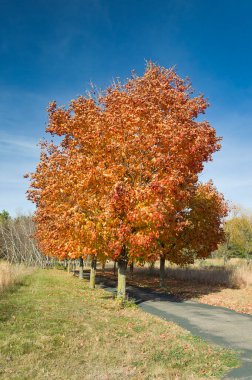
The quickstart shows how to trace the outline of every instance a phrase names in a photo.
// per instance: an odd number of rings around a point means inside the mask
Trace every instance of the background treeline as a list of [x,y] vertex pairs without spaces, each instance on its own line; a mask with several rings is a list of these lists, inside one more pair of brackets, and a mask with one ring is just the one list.
[[0,258],[6,260],[11,263],[16,263],[20,264],[23,263],[29,266],[44,266],[49,259],[41,253],[39,251],[35,241],[33,237],[34,231],[34,223],[31,216],[22,215],[12,218],[7,211],[3,210],[0,214]]
[[252,213],[248,211],[244,211],[236,207],[233,211],[231,217],[226,221],[224,226],[225,236],[225,242],[219,246],[218,251],[214,252],[213,256],[218,257],[223,257],[225,265],[229,259],[237,257],[246,259],[248,265],[252,258]]

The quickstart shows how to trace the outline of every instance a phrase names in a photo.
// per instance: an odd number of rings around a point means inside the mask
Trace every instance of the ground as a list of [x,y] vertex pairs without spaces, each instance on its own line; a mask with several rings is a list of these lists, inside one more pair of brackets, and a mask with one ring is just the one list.
[[58,270],[40,270],[27,277],[24,282],[1,294],[0,299],[0,376],[2,380],[54,379],[58,380],[81,379],[136,379],[187,379],[220,378],[229,369],[238,365],[236,355],[230,351],[210,345],[174,324],[149,315],[129,303],[125,309],[108,293],[101,289],[92,290],[88,288],[88,283]]
[[220,306],[225,307],[238,312],[248,314],[252,314],[252,288],[234,289],[219,289],[219,291],[201,296],[195,299],[199,302],[204,303],[209,305]]

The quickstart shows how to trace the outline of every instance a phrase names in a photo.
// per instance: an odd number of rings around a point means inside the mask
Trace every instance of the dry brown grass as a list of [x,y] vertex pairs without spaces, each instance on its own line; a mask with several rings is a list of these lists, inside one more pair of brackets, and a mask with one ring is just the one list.
[[218,292],[214,292],[206,294],[203,294],[199,297],[195,298],[196,301],[210,305],[217,306],[225,307],[233,310],[240,313],[252,314],[252,287],[246,287],[248,288],[236,289],[224,288],[219,290]]
[[[235,259],[230,260],[226,266],[223,266],[223,259],[210,259],[203,261],[199,261],[192,265],[182,268],[171,263],[166,269],[166,279],[172,279],[184,282],[188,282],[212,286],[218,286],[230,288],[237,288],[252,287],[252,264],[247,265],[245,260]],[[158,263],[155,263],[154,269],[153,267],[151,271],[146,267],[142,268],[135,268],[134,272],[139,278],[144,277],[155,278],[159,278],[159,272]]]
[[251,265],[247,266],[244,265],[239,267],[234,267],[232,268],[233,274],[233,283],[237,284],[237,287],[241,288],[246,287],[251,287],[252,285],[252,267]]
[[19,283],[25,275],[29,274],[31,271],[31,269],[26,267],[23,265],[13,265],[7,262],[2,261],[1,263],[0,261],[0,292],[10,287],[15,284]]
[[[252,286],[252,268],[248,266],[235,267],[233,266],[228,266],[226,267],[206,267],[202,268],[196,267],[185,268],[173,267],[168,267],[166,270],[166,279],[172,279],[177,280],[183,282],[188,282],[198,284],[208,285],[209,287],[214,286],[218,286],[230,288],[242,288]],[[150,274],[146,268],[136,268],[134,272],[139,279],[144,278],[159,278],[159,269],[154,269]]]
[[244,266],[246,265],[236,267],[231,265],[226,267],[216,267],[194,268],[167,268],[167,277],[175,278],[175,279],[183,281],[192,281],[198,283],[206,284],[210,286],[213,285],[225,286],[229,288],[242,288],[252,286],[252,270],[251,266]]
[[240,266],[232,268],[232,273],[233,277],[231,279],[233,284],[236,284],[236,288],[223,288],[218,291],[203,295],[197,299],[199,301],[210,305],[226,307],[234,310],[238,312],[243,313],[252,314],[252,266],[242,265]]
[[167,277],[172,278],[183,281],[190,281],[198,283],[206,284],[211,285],[220,285],[225,286],[236,287],[236,283],[234,283],[233,276],[233,270],[230,268],[214,268],[211,267],[207,268],[167,268]]

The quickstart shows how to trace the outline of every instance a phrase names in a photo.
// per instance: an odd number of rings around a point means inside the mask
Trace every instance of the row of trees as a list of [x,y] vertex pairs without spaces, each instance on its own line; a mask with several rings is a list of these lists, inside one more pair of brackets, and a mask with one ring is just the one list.
[[207,121],[197,121],[198,116],[204,113],[208,105],[203,96],[194,96],[190,82],[179,77],[173,69],[166,69],[148,63],[144,75],[139,77],[134,74],[124,85],[118,81],[100,94],[94,88],[91,93],[71,101],[69,108],[57,107],[56,102],[50,103],[47,133],[61,138],[60,143],[41,141],[41,157],[35,172],[29,175],[30,183],[28,198],[36,204],[36,236],[40,249],[44,254],[62,259],[79,257],[81,266],[87,256],[92,257],[91,283],[94,287],[94,282],[97,257],[102,262],[110,259],[118,262],[118,296],[125,297],[125,278],[127,265],[133,262],[140,264],[161,260],[161,286],[164,273],[165,259],[178,264],[192,263],[195,258],[206,258],[224,240],[223,219],[227,214],[227,204],[211,182],[199,183],[198,176],[202,171],[204,163],[212,159],[212,154],[220,149],[220,139]]

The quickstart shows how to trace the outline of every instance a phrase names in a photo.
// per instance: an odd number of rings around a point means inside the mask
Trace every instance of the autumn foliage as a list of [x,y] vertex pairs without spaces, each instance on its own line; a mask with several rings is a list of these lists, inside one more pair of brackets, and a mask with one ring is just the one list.
[[189,81],[181,79],[173,69],[166,69],[148,63],[144,76],[134,75],[124,84],[116,82],[102,93],[93,92],[89,95],[72,100],[68,108],[57,107],[56,102],[50,103],[47,133],[62,137],[59,144],[43,142],[40,161],[35,172],[30,175],[31,183],[28,196],[37,206],[35,217],[37,227],[36,236],[43,253],[61,258],[97,256],[102,260],[108,258],[119,261],[119,270],[124,270],[130,261],[142,263],[157,260],[161,256],[179,264],[191,262],[197,257],[207,257],[223,239],[222,220],[228,210],[222,195],[218,193],[211,182],[204,184],[199,183],[198,176],[202,171],[204,163],[212,159],[212,154],[220,149],[220,139],[207,121],[197,121],[198,116],[204,113],[208,105],[204,97],[194,95]]

